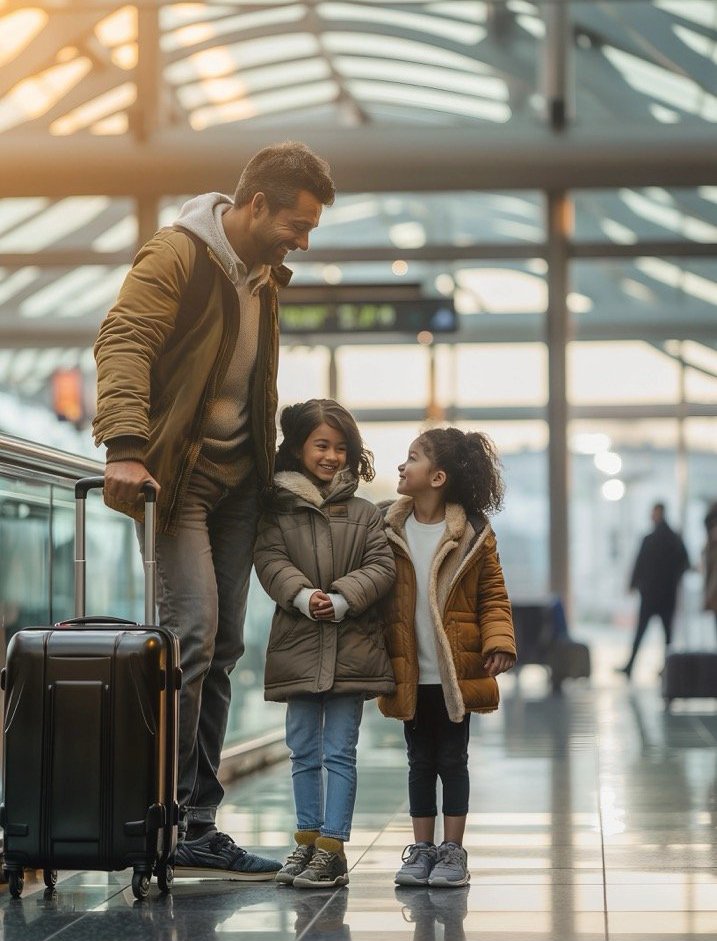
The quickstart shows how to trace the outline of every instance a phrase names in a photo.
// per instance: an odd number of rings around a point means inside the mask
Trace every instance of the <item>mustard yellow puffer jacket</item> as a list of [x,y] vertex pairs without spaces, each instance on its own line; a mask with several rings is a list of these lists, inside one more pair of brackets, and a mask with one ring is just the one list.
[[[503,652],[516,656],[511,608],[498,555],[495,534],[485,520],[469,520],[461,506],[449,503],[446,509],[446,531],[439,544],[432,565],[429,593],[435,631],[439,670],[449,717],[454,722],[461,722],[466,712],[492,712],[499,706],[498,683],[483,668],[484,659],[491,653]],[[387,536],[395,554],[397,573],[394,589],[385,604],[387,644],[397,686],[394,695],[380,697],[378,703],[383,715],[409,721],[415,714],[419,673],[415,631],[416,579],[405,536],[405,522],[413,509],[413,500],[404,496],[391,505],[386,514]]]

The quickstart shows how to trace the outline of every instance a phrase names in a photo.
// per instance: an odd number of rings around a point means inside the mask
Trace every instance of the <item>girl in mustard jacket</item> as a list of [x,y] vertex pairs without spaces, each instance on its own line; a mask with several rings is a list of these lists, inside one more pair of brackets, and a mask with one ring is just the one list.
[[[378,698],[383,715],[404,720],[409,766],[409,801],[415,842],[407,847],[395,881],[400,885],[461,886],[468,884],[467,854],[462,845],[468,808],[469,778],[467,765],[470,713],[495,711],[499,700],[496,675],[511,668],[517,659],[511,612],[493,532],[485,515],[500,508],[503,492],[499,461],[492,442],[486,435],[451,428],[427,430],[410,445],[406,461],[399,466],[398,499],[386,512],[387,534],[396,558],[397,579],[387,607],[387,640],[396,681],[396,693]],[[435,847],[436,785],[439,775],[443,785],[444,842]]]

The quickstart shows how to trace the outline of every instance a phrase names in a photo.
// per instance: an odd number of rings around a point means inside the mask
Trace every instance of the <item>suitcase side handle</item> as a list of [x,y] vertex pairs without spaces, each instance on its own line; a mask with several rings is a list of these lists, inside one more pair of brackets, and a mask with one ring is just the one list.
[[[104,476],[95,476],[79,479],[75,485],[75,617],[81,619],[85,618],[86,602],[86,544],[85,539],[86,517],[86,494],[92,489],[100,489],[104,487]],[[145,503],[144,552],[145,598],[145,624],[154,624],[156,604],[156,565],[155,544],[156,512],[156,490],[152,483],[146,482],[142,488]]]

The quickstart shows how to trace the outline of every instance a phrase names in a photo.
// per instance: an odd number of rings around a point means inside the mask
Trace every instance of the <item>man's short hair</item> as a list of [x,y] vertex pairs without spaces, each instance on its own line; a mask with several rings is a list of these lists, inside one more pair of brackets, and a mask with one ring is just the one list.
[[305,190],[311,193],[324,205],[332,205],[335,198],[335,189],[328,163],[316,155],[303,143],[287,141],[280,144],[267,147],[258,152],[248,163],[241,175],[234,196],[234,206],[238,208],[249,203],[258,192],[265,193],[271,213],[294,206],[299,192]]

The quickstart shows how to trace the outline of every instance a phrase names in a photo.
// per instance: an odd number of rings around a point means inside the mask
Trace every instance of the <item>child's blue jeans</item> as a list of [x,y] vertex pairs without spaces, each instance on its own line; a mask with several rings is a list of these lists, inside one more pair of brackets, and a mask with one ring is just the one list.
[[[356,794],[356,750],[364,700],[363,694],[340,695],[326,693],[292,697],[288,702],[286,718],[286,742],[291,751],[293,790],[297,816],[297,830],[319,830],[321,835],[345,841],[349,839]],[[324,797],[324,768],[326,772],[326,789]]]

